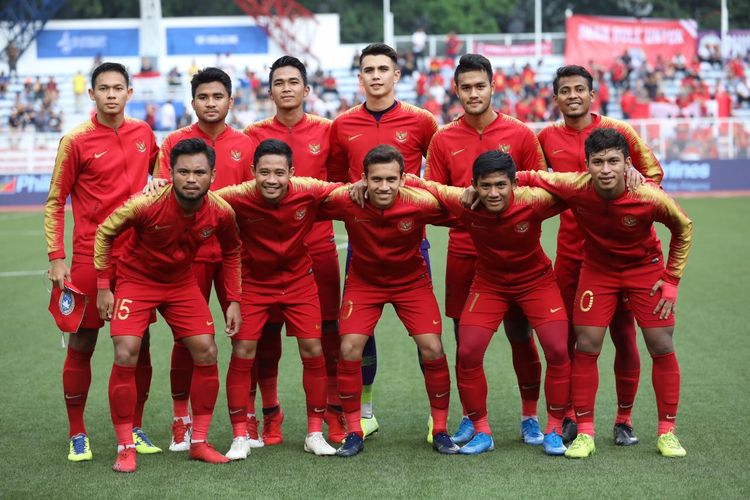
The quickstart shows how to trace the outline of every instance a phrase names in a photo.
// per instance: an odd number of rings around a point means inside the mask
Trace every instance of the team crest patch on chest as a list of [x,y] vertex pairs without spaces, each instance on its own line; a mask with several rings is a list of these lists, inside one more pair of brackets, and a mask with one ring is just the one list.
[[146,145],[144,141],[140,140],[139,140],[135,142],[135,146],[138,152],[140,153],[144,153],[146,150]]
[[405,143],[408,138],[408,132],[404,131],[397,131],[395,134],[395,139],[400,143]]
[[206,226],[199,231],[201,238],[206,239],[210,237],[213,233],[214,232],[214,228],[210,226]]
[[399,230],[406,233],[412,230],[414,226],[414,220],[412,219],[404,219],[398,222],[398,226]]
[[296,220],[301,220],[305,217],[306,213],[306,208],[303,208],[296,211],[294,216]]
[[498,145],[498,150],[504,153],[505,153],[509,154],[511,150],[511,145],[507,144],[502,144],[502,143]]
[[515,229],[514,227],[515,232],[520,233],[522,234],[527,232],[529,228],[529,223],[528,221],[524,221],[517,224],[516,223]]
[[321,145],[316,143],[310,143],[308,146],[309,150],[312,155],[316,155],[320,154],[321,150]]
[[233,161],[237,162],[241,161],[242,157],[242,155],[241,151],[237,150],[230,150],[230,155]]
[[631,215],[626,215],[622,217],[622,224],[627,227],[632,227],[636,226],[638,222],[637,218]]

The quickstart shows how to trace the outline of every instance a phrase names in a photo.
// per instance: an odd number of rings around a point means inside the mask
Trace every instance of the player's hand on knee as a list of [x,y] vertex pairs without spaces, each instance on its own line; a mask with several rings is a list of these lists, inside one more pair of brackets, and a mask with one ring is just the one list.
[[142,191],[143,195],[152,196],[156,195],[160,188],[161,188],[167,184],[167,180],[160,178],[152,178],[152,180],[148,182],[144,187]]
[[48,271],[48,276],[51,282],[56,286],[62,290],[65,288],[64,282],[65,280],[70,281],[71,279],[70,271],[65,262],[64,259],[55,259],[50,262],[50,267]]
[[367,191],[365,182],[362,180],[360,180],[355,183],[350,184],[348,187],[348,191],[349,195],[353,202],[363,208],[364,208],[367,197]]
[[237,302],[230,302],[226,312],[226,324],[225,331],[228,337],[232,337],[238,333],[242,322],[240,304]]
[[660,289],[661,293],[661,297],[652,314],[658,314],[660,319],[667,319],[674,313],[678,292],[678,286],[664,281],[660,279],[654,285],[649,295],[654,296]]
[[646,178],[634,167],[630,167],[625,173],[627,187],[631,190],[637,188],[642,184],[646,182]]
[[97,293],[97,300],[96,304],[100,319],[107,321],[111,320],[113,310],[114,306],[114,297],[112,291],[108,289],[99,289]]

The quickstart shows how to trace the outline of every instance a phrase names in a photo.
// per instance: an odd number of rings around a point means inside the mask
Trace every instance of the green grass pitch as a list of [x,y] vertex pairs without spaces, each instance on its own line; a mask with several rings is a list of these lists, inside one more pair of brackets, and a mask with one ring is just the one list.
[[[686,459],[670,460],[660,457],[655,448],[656,412],[650,378],[651,362],[642,344],[642,377],[633,419],[642,444],[624,449],[613,446],[610,434],[615,408],[611,342],[607,343],[600,361],[601,379],[597,410],[597,455],[587,460],[575,461],[545,456],[540,448],[522,445],[518,431],[520,405],[507,341],[501,335],[491,344],[485,363],[490,386],[489,409],[497,450],[480,456],[439,456],[424,442],[428,406],[413,344],[389,307],[377,328],[379,363],[375,392],[375,410],[382,432],[366,442],[366,452],[352,459],[320,458],[303,453],[302,445],[306,429],[300,364],[294,339],[285,339],[280,376],[280,398],[285,410],[284,445],[253,451],[247,461],[220,466],[189,462],[185,454],[170,453],[141,457],[136,475],[118,475],[109,470],[115,457],[115,444],[107,400],[107,386],[113,351],[105,328],[93,360],[93,381],[85,415],[95,459],[90,463],[67,463],[67,427],[60,376],[65,352],[47,310],[48,297],[44,275],[17,272],[46,270],[41,213],[0,213],[0,292],[2,336],[0,364],[4,386],[0,394],[0,498],[218,498],[222,497],[307,498],[564,497],[577,498],[680,497],[703,498],[750,498],[750,453],[743,437],[750,424],[747,327],[750,318],[747,287],[750,274],[750,198],[681,200],[695,224],[694,244],[679,296],[676,344],[682,372],[682,391],[677,434],[688,451]],[[154,442],[166,449],[170,438],[171,401],[168,382],[171,336],[162,319],[152,330],[153,383],[143,425]],[[222,386],[209,440],[224,452],[232,439],[223,389],[230,347],[223,333],[217,335]],[[430,227],[431,253],[437,298],[442,305],[446,230]],[[450,428],[455,428],[461,413],[456,389],[452,393]],[[544,245],[552,257],[556,222],[545,225]],[[452,326],[446,321],[444,339],[451,366],[454,361]]]

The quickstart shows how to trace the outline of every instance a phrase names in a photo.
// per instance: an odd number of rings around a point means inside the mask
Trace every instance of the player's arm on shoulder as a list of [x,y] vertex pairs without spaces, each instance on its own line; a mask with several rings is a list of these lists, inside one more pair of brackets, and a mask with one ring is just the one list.
[[521,171],[516,173],[516,178],[519,186],[527,186],[541,188],[562,199],[567,199],[575,193],[587,186],[590,180],[590,175],[586,172],[581,173],[577,172],[560,173],[558,172],[549,172],[545,170],[532,170],[528,171]]
[[332,191],[320,204],[316,216],[318,220],[344,220],[346,213],[352,210],[352,204],[362,207],[364,206],[364,197],[360,202],[355,198],[360,195],[351,193],[352,184],[345,185],[341,185]]

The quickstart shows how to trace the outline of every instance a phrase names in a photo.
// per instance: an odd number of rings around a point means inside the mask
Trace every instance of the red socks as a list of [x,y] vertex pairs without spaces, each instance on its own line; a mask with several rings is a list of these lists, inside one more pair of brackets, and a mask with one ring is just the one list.
[[594,413],[595,403],[599,382],[599,376],[597,364],[599,353],[589,353],[576,350],[574,356],[571,378],[572,388],[572,397],[575,410],[578,427],[578,432],[594,436]]
[[322,333],[321,342],[326,365],[327,385],[327,405],[339,411],[341,407],[341,403],[338,397],[337,378],[337,367],[340,345],[340,340],[338,330],[338,321],[324,320],[322,324]]
[[152,368],[149,347],[142,345],[139,355],[135,373],[136,387],[136,401],[133,419],[133,428],[138,428],[142,427],[143,414],[145,403],[148,398],[152,377]]
[[209,365],[194,365],[190,394],[193,416],[193,430],[192,441],[206,441],[219,388],[219,383],[218,368],[216,363]]
[[303,387],[305,392],[306,398],[308,422],[308,433],[318,432],[322,432],[323,423],[326,406],[326,369],[324,356],[322,354],[315,357],[301,357],[303,365]]
[[170,375],[171,391],[173,402],[173,417],[185,417],[189,415],[189,399],[193,368],[193,361],[189,349],[180,342],[174,342],[172,351]]
[[258,343],[256,356],[257,372],[257,384],[260,389],[262,398],[262,407],[265,409],[271,409],[279,406],[277,376],[278,378],[278,365],[282,354],[281,333],[282,324],[278,323],[268,323],[264,326],[261,338]]
[[247,429],[247,419],[246,417],[249,397],[250,375],[254,362],[254,358],[246,359],[236,357],[232,355],[226,377],[226,384],[227,402],[230,420],[233,430],[233,437],[242,437],[246,435]]
[[[460,325],[459,330],[460,345],[456,373],[459,393],[464,411],[474,424],[478,432],[490,433],[486,419],[487,411],[486,407],[487,391],[487,384],[483,364],[484,354],[495,331],[488,328],[468,325]],[[487,427],[483,430],[477,429],[477,423]]]
[[440,432],[447,432],[447,422],[450,399],[450,376],[446,357],[444,355],[440,358],[435,360],[423,361],[425,382],[431,409],[431,414],[433,418],[433,436]]
[[541,381],[541,363],[534,339],[531,336],[528,340],[520,342],[510,342],[512,353],[513,366],[517,377],[522,403],[522,415],[527,416],[535,416],[537,413],[537,402],[539,398],[540,385]]
[[618,370],[617,365],[615,367],[615,379],[618,405],[615,424],[624,423],[632,427],[631,415],[634,402],[638,389],[640,374],[640,369],[634,370]]
[[134,445],[132,436],[134,408],[136,401],[136,367],[129,367],[113,364],[109,382],[109,400],[111,417],[115,430],[118,445]]
[[652,379],[656,400],[658,415],[658,435],[660,435],[673,430],[675,425],[679,400],[680,390],[680,371],[678,362],[675,353],[673,352],[665,355],[652,356],[653,362]]
[[91,367],[90,362],[93,352],[81,352],[73,350],[70,346],[68,346],[66,359],[65,359],[62,376],[64,396],[69,423],[69,436],[73,436],[81,433],[86,433],[83,415],[91,381]]
[[362,385],[361,360],[349,361],[339,358],[338,365],[338,393],[344,412],[348,431],[356,433],[363,438],[363,432],[361,428],[361,421],[360,402],[362,390]]
[[567,361],[561,365],[547,365],[545,380],[545,395],[548,416],[545,434],[552,432],[553,428],[559,435],[562,431],[562,422],[565,416],[567,404],[569,400],[570,396],[571,364]]
[[632,407],[637,393],[640,376],[640,358],[637,343],[637,336],[633,312],[624,308],[620,305],[614,315],[610,327],[610,332],[615,349],[615,356],[614,369],[618,407],[615,423],[624,423],[632,426],[631,419]]

